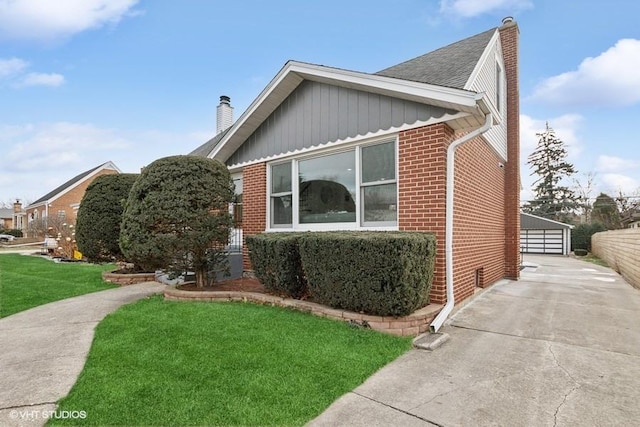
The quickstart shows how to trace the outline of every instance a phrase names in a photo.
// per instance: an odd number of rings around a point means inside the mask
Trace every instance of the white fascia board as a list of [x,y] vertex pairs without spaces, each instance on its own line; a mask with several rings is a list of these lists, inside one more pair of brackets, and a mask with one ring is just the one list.
[[[389,96],[437,106],[471,114],[484,116],[486,112],[481,110],[478,105],[478,93],[471,91],[440,86],[322,66],[293,61],[289,61],[285,65],[251,104],[212,151],[209,156],[225,162],[238,147],[280,104],[304,79],[328,83],[339,86],[348,87]],[[256,114],[264,117],[259,117],[251,123],[251,117]]]
[[461,111],[472,112],[467,110],[475,108],[475,92],[394,78],[372,74],[362,73],[328,67],[298,63],[294,63],[291,70],[309,80],[325,81],[340,85],[387,95],[398,98],[404,98],[424,103],[434,101],[437,106],[441,103],[454,104],[460,107]]

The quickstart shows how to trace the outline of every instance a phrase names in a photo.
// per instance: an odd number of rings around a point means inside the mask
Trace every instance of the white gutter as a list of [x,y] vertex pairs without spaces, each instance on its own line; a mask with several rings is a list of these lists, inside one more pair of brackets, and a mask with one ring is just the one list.
[[455,305],[453,283],[453,224],[454,202],[454,180],[455,152],[457,147],[482,134],[489,130],[492,126],[492,113],[487,113],[484,125],[452,142],[447,149],[446,182],[445,253],[446,295],[447,302],[443,308],[430,325],[430,332],[433,333],[437,332],[445,321]]

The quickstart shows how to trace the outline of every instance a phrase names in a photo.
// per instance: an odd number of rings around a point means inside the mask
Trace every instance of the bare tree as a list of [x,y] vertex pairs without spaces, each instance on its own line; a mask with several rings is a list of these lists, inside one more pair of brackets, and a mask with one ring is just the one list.
[[596,180],[596,173],[594,172],[582,173],[582,179],[577,178],[573,178],[574,187],[574,191],[577,197],[576,201],[578,205],[578,212],[581,216],[583,220],[580,222],[587,223],[591,223],[591,215],[593,207],[592,201],[594,197],[595,190],[597,185]]

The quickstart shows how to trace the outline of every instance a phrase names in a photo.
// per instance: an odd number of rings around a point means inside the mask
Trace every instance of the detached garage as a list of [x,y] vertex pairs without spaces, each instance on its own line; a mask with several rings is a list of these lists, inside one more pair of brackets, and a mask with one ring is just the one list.
[[572,225],[567,224],[551,220],[525,213],[521,213],[520,249],[521,253],[569,255],[571,242],[571,233]]

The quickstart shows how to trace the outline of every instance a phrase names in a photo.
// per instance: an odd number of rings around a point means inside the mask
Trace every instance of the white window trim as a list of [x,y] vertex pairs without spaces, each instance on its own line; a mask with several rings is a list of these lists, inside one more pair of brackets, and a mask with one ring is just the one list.
[[[397,231],[399,219],[399,138],[397,134],[393,136],[388,136],[364,141],[357,141],[346,146],[334,147],[330,149],[316,151],[307,154],[287,157],[267,164],[266,195],[266,232],[329,231],[346,231],[350,230],[371,231]],[[300,161],[321,157],[355,150],[356,187],[355,191],[356,217],[356,222],[299,224],[299,197],[295,197],[299,192],[298,165]],[[383,221],[380,226],[365,225],[362,219],[362,211],[363,207],[361,202],[362,188],[367,186],[382,185],[396,183],[396,206],[397,218],[394,225]],[[379,144],[393,142],[395,151],[395,180],[388,180],[372,183],[361,184],[361,147]],[[292,195],[292,224],[272,225],[271,216],[271,201],[273,196]],[[277,193],[271,193],[271,168],[277,165],[291,162],[292,179],[291,192]]]

